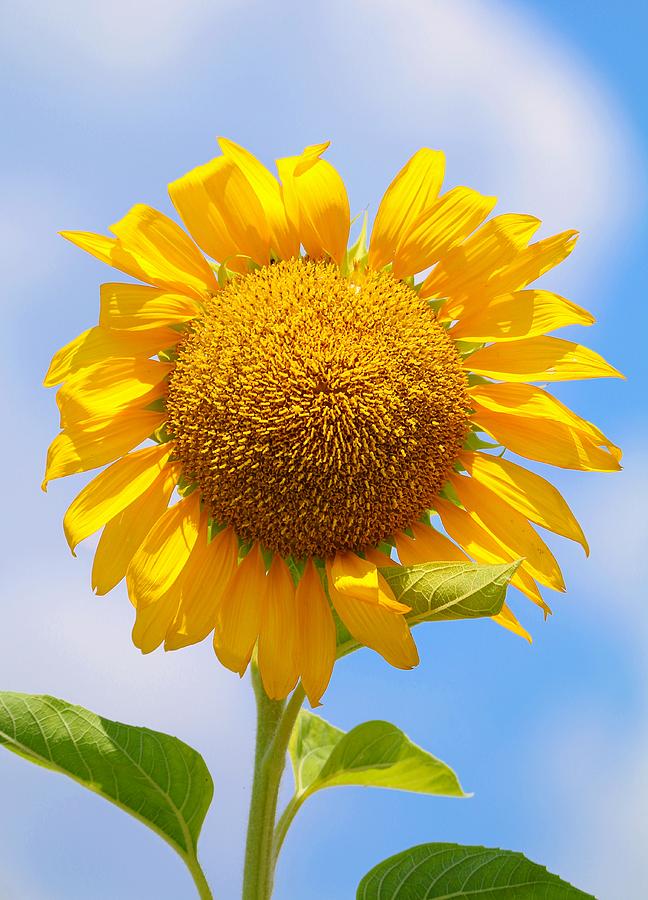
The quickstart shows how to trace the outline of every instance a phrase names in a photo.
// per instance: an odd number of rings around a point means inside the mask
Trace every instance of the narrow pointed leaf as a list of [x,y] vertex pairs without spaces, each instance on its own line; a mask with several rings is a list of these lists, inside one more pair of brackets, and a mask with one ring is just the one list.
[[145,728],[122,724],[99,716],[83,708],[50,696],[0,692],[0,743],[9,750],[45,768],[67,775],[85,787],[105,798],[153,829],[181,855],[190,868],[195,870],[198,837],[213,794],[213,782],[201,755],[177,738]]
[[464,898],[482,900],[596,900],[591,895],[573,887],[541,866],[526,859],[521,853],[477,846],[464,846],[446,843],[430,843],[413,847],[381,862],[361,880],[355,900],[460,900]]

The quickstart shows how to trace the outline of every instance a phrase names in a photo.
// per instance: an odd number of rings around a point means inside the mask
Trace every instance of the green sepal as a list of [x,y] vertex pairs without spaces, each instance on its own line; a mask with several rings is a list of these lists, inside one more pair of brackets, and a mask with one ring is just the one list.
[[178,357],[176,348],[172,347],[159,351],[157,355],[160,361],[170,363],[176,362]]
[[499,448],[503,445],[486,441],[485,441],[479,437],[476,431],[471,430],[468,434],[464,442],[464,449],[471,451],[478,451],[484,449],[494,449]]
[[298,585],[304,571],[306,565],[306,561],[302,559],[296,559],[289,555],[285,560],[292,577],[295,585]]
[[191,479],[183,475],[181,475],[178,480],[176,487],[177,492],[182,498],[186,498],[198,489],[198,484]]
[[472,372],[469,372],[467,377],[468,383],[470,387],[479,385],[483,385],[492,384],[492,381],[485,377]]
[[240,273],[228,268],[227,263],[233,259],[243,259],[246,261],[248,272],[253,272],[261,267],[249,256],[242,254],[234,254],[221,262],[219,266],[215,269],[219,286],[222,289],[226,287],[229,282],[235,278],[241,278]]
[[341,273],[345,276],[351,275],[354,270],[366,268],[368,257],[367,235],[368,227],[368,214],[366,210],[363,215],[363,219],[360,233],[356,242],[347,250],[341,266]]
[[461,506],[461,503],[454,487],[450,482],[446,482],[446,483],[440,491],[439,496],[443,499],[445,499],[457,506]]
[[149,403],[144,407],[147,411],[162,412],[166,411],[166,397],[157,397]]
[[153,433],[151,437],[156,443],[161,444],[166,443],[173,439],[173,436],[169,433],[168,428],[168,422],[163,422]]

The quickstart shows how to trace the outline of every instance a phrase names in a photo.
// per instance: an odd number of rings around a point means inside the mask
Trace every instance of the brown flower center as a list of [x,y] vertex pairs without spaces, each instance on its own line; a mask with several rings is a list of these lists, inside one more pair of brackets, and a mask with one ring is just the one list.
[[410,288],[387,273],[369,272],[360,285],[348,281],[333,264],[294,259],[272,265],[229,283],[206,307],[193,332],[180,345],[177,365],[169,381],[168,426],[187,476],[196,482],[216,521],[231,525],[244,540],[257,540],[269,550],[298,558],[331,556],[339,549],[361,550],[412,524],[434,502],[463,444],[469,425],[466,375],[453,342],[426,303]]

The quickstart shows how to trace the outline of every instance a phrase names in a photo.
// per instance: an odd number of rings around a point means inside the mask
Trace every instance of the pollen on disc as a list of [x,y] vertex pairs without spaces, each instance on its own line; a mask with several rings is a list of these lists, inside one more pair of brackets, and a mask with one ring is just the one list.
[[168,425],[186,476],[196,482],[214,517],[246,540],[258,540],[269,550],[297,558],[330,556],[340,549],[361,550],[412,524],[431,505],[444,484],[468,432],[469,412],[466,377],[454,344],[428,305],[406,284],[383,272],[369,272],[359,285],[348,281],[332,263],[292,260],[268,266],[233,281],[207,304],[192,333],[179,346],[177,365],[169,381]]

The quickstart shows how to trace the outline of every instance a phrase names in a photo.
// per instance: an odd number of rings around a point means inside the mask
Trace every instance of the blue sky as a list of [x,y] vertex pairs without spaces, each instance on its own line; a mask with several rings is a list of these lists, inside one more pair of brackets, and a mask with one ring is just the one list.
[[[253,0],[115,0],[111,3],[27,1],[7,8],[2,33],[4,138],[0,150],[4,349],[2,360],[6,534],[2,543],[3,627],[0,633],[0,668],[3,688],[56,694],[105,715],[177,734],[205,754],[217,789],[202,837],[202,858],[220,899],[237,896],[254,730],[249,686],[218,667],[208,646],[143,658],[130,643],[132,610],[122,589],[101,600],[89,591],[91,545],[70,557],[60,523],[76,486],[55,482],[46,496],[39,489],[46,446],[57,428],[54,399],[39,384],[53,350],[96,321],[99,283],[111,272],[55,237],[60,228],[104,230],[139,200],[169,210],[165,184],[215,153],[214,136],[227,134],[267,161],[331,137],[330,157],[347,180],[353,212],[374,211],[384,187],[409,155],[424,144],[447,151],[447,185],[466,183],[500,197],[498,211],[532,212],[544,220],[544,234],[574,226],[583,232],[576,253],[547,279],[547,285],[593,311],[600,321],[581,337],[626,373],[628,380],[560,386],[556,393],[625,447],[625,470],[618,476],[558,472],[555,476],[590,537],[592,556],[556,541],[570,592],[553,598],[554,616],[546,625],[531,605],[512,597],[514,607],[535,638],[533,647],[485,621],[418,628],[422,665],[412,673],[395,672],[366,650],[339,664],[321,714],[342,728],[370,718],[387,718],[456,769],[472,800],[444,800],[348,788],[315,797],[300,814],[278,871],[278,900],[348,898],[365,870],[390,853],[427,840],[451,840],[519,849],[605,900],[641,900],[648,880],[648,745],[645,578],[647,478],[645,471],[645,302],[646,192],[645,11],[639,2],[624,4],[401,0],[262,4]],[[190,879],[166,845],[135,821],[69,782],[4,753],[0,758],[0,895],[21,900],[192,898]]]

